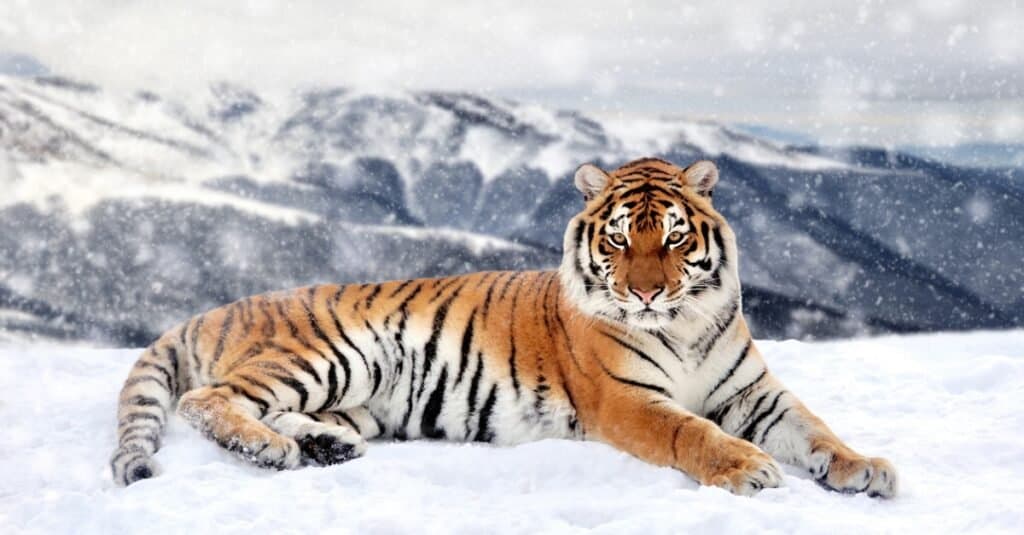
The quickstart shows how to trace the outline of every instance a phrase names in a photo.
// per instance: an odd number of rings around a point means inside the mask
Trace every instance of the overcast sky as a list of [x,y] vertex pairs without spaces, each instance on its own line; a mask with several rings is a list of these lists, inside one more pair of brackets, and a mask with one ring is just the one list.
[[30,54],[54,71],[108,86],[162,91],[187,89],[212,80],[232,80],[268,90],[326,84],[380,88],[472,90],[603,114],[657,114],[774,126],[834,142],[915,143],[958,143],[970,141],[1022,141],[1024,130],[1024,0],[961,1],[957,0],[886,1],[692,2],[440,2],[282,2],[267,0],[244,2],[134,2],[123,0],[61,1],[3,0],[0,4],[0,52]]

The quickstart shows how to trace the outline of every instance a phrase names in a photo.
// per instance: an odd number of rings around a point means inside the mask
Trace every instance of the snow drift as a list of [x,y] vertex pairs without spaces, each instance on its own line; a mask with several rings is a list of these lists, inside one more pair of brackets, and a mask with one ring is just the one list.
[[283,472],[267,471],[247,466],[173,417],[162,450],[156,455],[164,473],[126,488],[114,487],[105,464],[114,442],[116,395],[139,351],[44,346],[0,347],[0,424],[0,533],[62,533],[207,532],[215,526],[218,533],[284,532],[389,533],[548,533],[553,532],[646,533],[725,532],[735,533],[1016,532],[1024,522],[1024,490],[1023,421],[1019,410],[1024,393],[1024,330],[991,333],[915,335],[823,343],[759,342],[770,368],[853,447],[867,454],[887,456],[901,472],[901,494],[891,502],[827,492],[794,467],[786,467],[785,488],[765,490],[753,498],[736,497],[716,488],[703,488],[674,470],[651,466],[601,444],[550,440],[509,448],[424,441],[403,443],[373,441],[365,457],[340,465]]

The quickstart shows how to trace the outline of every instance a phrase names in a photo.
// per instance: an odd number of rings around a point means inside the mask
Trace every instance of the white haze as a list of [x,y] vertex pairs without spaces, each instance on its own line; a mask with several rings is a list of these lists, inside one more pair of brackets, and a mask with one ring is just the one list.
[[1024,44],[1019,29],[1024,26],[1024,7],[1016,0],[973,2],[955,0],[909,1],[669,2],[523,2],[496,4],[473,2],[204,2],[132,2],[101,0],[74,3],[9,0],[0,4],[0,52],[29,54],[56,72],[110,86],[185,89],[214,80],[234,80],[265,89],[341,85],[367,88],[470,90],[610,115],[663,114],[763,125],[804,132],[826,142],[947,145],[981,141],[1018,142],[1024,139]]

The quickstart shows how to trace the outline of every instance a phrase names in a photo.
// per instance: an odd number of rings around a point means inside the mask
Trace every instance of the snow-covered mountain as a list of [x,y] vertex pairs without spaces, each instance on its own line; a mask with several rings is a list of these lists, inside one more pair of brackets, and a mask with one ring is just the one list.
[[221,83],[200,94],[120,93],[58,77],[0,79],[0,337],[45,336],[141,345],[190,314],[251,293],[324,281],[369,281],[490,269],[548,268],[558,263],[563,225],[582,203],[570,182],[572,168],[589,160],[611,166],[636,157],[655,155],[683,164],[699,158],[712,158],[723,171],[715,201],[738,232],[747,309],[758,336],[830,336],[868,332],[1019,326],[1024,318],[1024,172],[1020,169],[960,168],[877,148],[833,149],[782,146],[712,123],[659,119],[603,118],[457,93],[369,93],[329,87],[291,94],[271,94]]

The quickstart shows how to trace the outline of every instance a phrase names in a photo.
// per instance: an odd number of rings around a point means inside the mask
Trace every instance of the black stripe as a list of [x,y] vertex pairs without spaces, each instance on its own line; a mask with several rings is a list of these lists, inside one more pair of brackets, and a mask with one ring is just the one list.
[[602,330],[598,329],[598,332],[614,341],[622,347],[629,350],[658,369],[667,378],[671,379],[671,378],[667,371],[651,357],[641,350],[625,341],[620,339],[616,336]]
[[220,331],[214,353],[210,360],[208,367],[208,372],[212,375],[214,367],[221,357],[225,348],[226,340],[234,324],[235,306],[229,306],[227,310],[227,314]]
[[163,419],[159,415],[147,412],[134,412],[125,415],[119,419],[118,425],[120,426],[140,420],[153,420],[159,425],[163,425]]
[[182,390],[179,386],[179,382],[181,377],[177,349],[170,345],[166,347],[168,361],[173,371],[174,384],[172,390],[172,394],[176,397]]
[[595,357],[598,363],[605,374],[619,382],[629,385],[646,389],[657,392],[667,397],[672,398],[664,388],[654,385],[637,381],[616,375],[604,365],[605,364]]
[[569,334],[562,318],[560,300],[556,296],[555,305],[555,309],[554,313],[557,324],[562,333],[562,337],[566,350],[577,370],[582,376],[587,378],[593,384],[593,378],[586,374],[579,361],[573,346],[570,340]]
[[496,401],[496,391],[497,385],[494,383],[487,398],[481,409],[478,421],[477,432],[473,440],[481,442],[490,442],[494,439],[494,435],[489,427],[489,423]]
[[739,298],[734,298],[729,301],[729,307],[726,320],[720,323],[716,323],[709,327],[709,333],[705,333],[690,349],[697,354],[702,364],[712,350],[719,339],[732,324],[737,316],[739,309]]
[[584,272],[583,262],[581,257],[579,254],[579,248],[582,243],[585,226],[582,222],[579,222],[574,230],[574,235],[572,253],[575,260],[575,267],[578,275],[582,278],[586,279],[586,276]]
[[620,195],[620,199],[626,199],[635,196],[640,196],[649,197],[650,194],[655,193],[659,193],[668,197],[672,197],[676,196],[673,192],[659,184],[650,181],[646,181],[638,185],[631,188]]
[[379,284],[374,287],[374,288],[367,297],[364,302],[364,308],[369,309],[382,290],[382,286]]
[[705,399],[710,399],[733,375],[740,366],[746,359],[748,355],[752,342],[748,340],[733,365],[719,381],[715,386],[708,394]]
[[198,353],[198,342],[201,329],[206,315],[201,315],[195,320],[191,340],[191,357],[193,361],[193,375],[198,378],[201,377],[200,372],[200,361]]
[[550,292],[558,276],[558,272],[553,272],[548,275],[546,283],[540,299],[542,306],[542,315],[545,328],[544,332],[547,336],[549,341],[553,344],[555,343],[555,331],[551,323],[551,311],[549,306],[550,300]]
[[409,295],[405,297],[396,309],[390,314],[393,314],[401,311],[407,309],[408,304],[416,297],[420,294],[423,288],[423,284],[419,283]]
[[[371,333],[374,339],[374,342],[380,350],[380,354],[387,357],[389,353],[383,338],[368,320],[364,319],[364,325]],[[373,383],[373,387],[370,395],[372,396],[376,394],[383,381],[383,374],[379,363],[375,360],[373,363],[372,377]],[[371,375],[368,369],[368,377]]]
[[498,297],[499,301],[504,299],[507,292],[512,283],[523,273],[521,272],[511,272],[509,278],[504,284],[499,292]]
[[[253,365],[265,370],[275,371],[281,374],[288,376],[292,376],[292,370],[281,365],[274,361],[261,361],[253,364]],[[277,346],[282,352],[287,352],[284,348]]]
[[[436,289],[433,296],[428,300],[428,304],[432,304],[442,297],[444,293],[458,282],[462,281],[463,277],[450,277],[443,282],[436,286]],[[463,286],[466,284],[463,281]]]
[[766,367],[758,376],[746,385],[738,390],[721,403],[719,405],[719,410],[724,407],[731,408],[733,404],[729,403],[738,396],[742,395],[764,378],[767,373]]
[[510,321],[509,330],[510,355],[508,360],[510,371],[510,375],[517,399],[520,397],[520,382],[519,384],[516,362],[516,355],[517,353],[515,331],[516,319],[516,311],[520,294],[522,289],[522,285],[518,285],[514,291],[513,295],[509,321]]
[[271,313],[269,303],[263,298],[258,305],[260,310],[264,316],[265,320],[263,328],[263,335],[268,338],[270,338],[276,335],[276,321],[274,317]]
[[445,439],[445,431],[437,427],[437,420],[443,405],[447,379],[447,364],[442,367],[438,381],[434,389],[430,395],[421,418],[421,432],[423,436],[433,439]]
[[128,435],[139,431],[148,432],[154,432],[158,431],[158,428],[150,425],[137,424],[133,425],[127,426],[118,430],[119,435],[123,437]]
[[137,406],[153,406],[162,407],[160,402],[156,398],[140,395],[136,395],[126,400],[125,404]]
[[477,312],[475,307],[470,315],[462,337],[460,362],[458,371],[454,385],[459,386],[464,375],[465,370],[468,363],[468,358],[472,345],[474,333],[474,325]]
[[374,368],[373,373],[373,387],[371,393],[371,397],[376,394],[383,381],[383,376],[381,366],[376,362],[373,363]]
[[453,301],[457,298],[465,284],[464,281],[460,286],[453,291],[438,307],[432,323],[432,332],[430,337],[424,347],[424,354],[423,371],[421,377],[420,385],[416,397],[421,399],[426,379],[430,373],[434,361],[437,355],[437,348],[447,315]]
[[416,355],[415,350],[411,350],[409,356],[412,361],[409,367],[410,372],[409,389],[406,402],[406,409],[403,416],[401,427],[403,433],[407,432],[413,410],[413,402],[416,389],[415,387],[417,374]]
[[237,302],[239,309],[240,318],[244,329],[242,335],[243,338],[247,337],[251,332],[253,321],[251,306],[251,297],[247,297]]
[[759,443],[763,443],[771,429],[782,420],[785,415],[792,407],[788,407],[780,412],[778,416],[771,422],[765,427],[761,434],[761,439],[760,437]]
[[299,338],[299,334],[297,325],[291,321],[286,312],[284,303],[278,299],[274,304],[279,317],[284,321],[289,330],[291,337],[297,339]]
[[[337,301],[335,301],[335,306],[328,306],[328,311],[337,330],[343,342],[349,347],[357,353],[363,362],[369,377],[370,374],[370,367],[365,353],[355,344],[342,327],[340,320],[334,311]],[[346,374],[350,373],[348,367],[347,362],[342,366],[345,367]],[[349,383],[348,379],[346,379],[345,391],[347,391]],[[344,397],[344,391],[343,393],[341,397]]]
[[353,428],[356,432],[361,434],[361,430],[357,423],[347,413],[343,411],[339,411],[335,413]]
[[413,280],[406,280],[396,287],[386,298],[393,298],[396,296],[407,287],[415,281]]
[[148,457],[149,455],[144,449],[137,446],[135,447],[127,447],[121,446],[122,449],[115,455],[111,459],[111,466],[114,467],[122,457],[132,455],[122,463],[126,466],[141,457]]
[[478,352],[477,359],[477,366],[470,384],[467,396],[467,409],[465,423],[467,434],[466,438],[469,439],[469,428],[470,420],[474,414],[476,406],[478,389],[484,366],[482,357]]
[[612,208],[618,200],[616,196],[610,194],[602,203],[587,213],[587,217],[591,218],[600,213],[599,219],[606,219],[608,216],[606,212],[610,212]]
[[239,373],[233,375],[247,382],[255,387],[260,389],[268,393],[273,399],[278,400],[277,396],[273,389],[264,383],[248,375]]
[[290,388],[296,392],[300,399],[299,401],[298,412],[307,412],[305,407],[309,397],[308,392],[303,383],[291,376],[287,375],[268,374],[272,377],[276,379],[284,385]]
[[150,381],[154,382],[166,390],[167,388],[165,384],[160,378],[154,376],[148,375],[141,375],[129,378],[124,384],[124,388],[130,387],[140,383]]
[[302,371],[311,376],[314,381],[321,387],[323,383],[314,367],[306,359],[294,354],[288,354],[287,357],[292,364],[300,368]]
[[317,412],[323,411],[332,407],[337,400],[338,388],[337,372],[335,363],[329,360],[328,361],[328,379],[327,396],[321,406],[317,410]]
[[243,397],[259,407],[262,415],[266,414],[269,408],[269,404],[265,401],[252,395],[238,385],[228,384],[228,388],[235,394]]
[[119,442],[122,445],[133,441],[137,441],[141,440],[153,443],[156,450],[159,439],[157,435],[150,432],[143,433],[127,434],[120,437]]
[[786,391],[780,391],[767,409],[756,417],[743,431],[742,436],[745,440],[751,441],[755,434],[757,425],[775,411],[779,400]]
[[488,290],[486,293],[483,305],[482,312],[482,318],[486,325],[486,322],[488,317],[491,304],[493,298],[494,290],[497,284],[498,278],[505,275],[503,274],[496,276],[496,279],[489,284]]
[[[737,431],[746,427],[750,421],[757,413],[761,406],[770,394],[770,392],[766,392],[761,395],[758,398],[751,409],[738,425],[735,427]],[[738,436],[743,434],[741,431]],[[730,406],[737,405],[735,404],[731,404]]]
[[575,432],[578,426],[578,421],[577,416],[578,412],[576,406],[571,390],[567,382],[563,382],[562,389],[566,395],[566,399],[571,409],[571,415],[568,416],[568,424],[570,431]]
[[677,352],[674,346],[668,338],[666,334],[660,330],[653,332],[655,336],[661,343],[676,359],[682,363],[684,360]]
[[[332,352],[336,357],[339,365],[342,367],[345,377],[341,392],[337,397],[337,401],[343,400],[350,386],[351,380],[351,368],[347,358],[340,351],[337,347],[328,340],[328,344]],[[340,290],[334,296],[333,305],[329,303],[327,308],[328,312],[337,331],[345,338],[343,329],[339,319],[335,314],[334,307],[340,297],[342,290]]]
[[671,397],[667,390],[656,385],[645,383],[622,377],[616,375],[608,372],[608,375],[618,382],[629,385],[653,391],[658,393],[667,397]]

